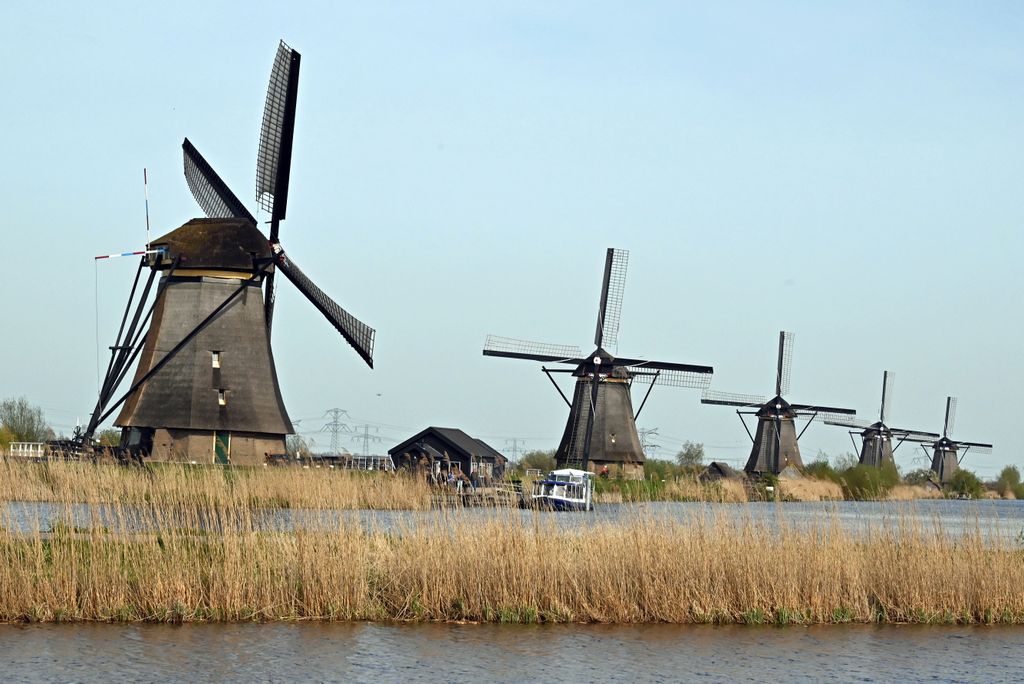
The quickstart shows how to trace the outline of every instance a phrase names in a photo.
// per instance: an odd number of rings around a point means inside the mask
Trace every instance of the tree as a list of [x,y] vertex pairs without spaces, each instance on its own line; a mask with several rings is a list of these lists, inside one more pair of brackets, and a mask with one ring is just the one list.
[[903,479],[904,483],[908,485],[923,486],[929,485],[937,480],[937,475],[928,468],[920,468],[912,471],[906,474]]
[[680,467],[688,469],[698,469],[703,465],[704,457],[704,448],[702,443],[687,441],[682,444],[682,448],[676,455],[676,462]]
[[0,402],[0,425],[10,437],[10,441],[33,442],[40,442],[53,438],[54,434],[51,428],[47,425],[41,407],[31,406],[25,397],[10,399]]
[[311,451],[308,443],[306,439],[300,435],[296,434],[286,436],[286,452],[290,460],[291,459],[309,458]]
[[101,430],[97,436],[100,444],[104,446],[119,446],[121,441],[121,430],[117,428],[106,428],[108,429]]
[[1024,498],[1024,485],[1021,484],[1021,476],[1017,467],[1013,466],[1007,466],[1002,469],[996,483],[996,488],[1002,497],[1007,497],[1011,492],[1014,498]]
[[840,472],[848,470],[859,465],[859,459],[858,455],[851,452],[847,452],[834,458],[833,466],[835,470]]
[[532,450],[525,453],[519,461],[519,467],[524,470],[531,469],[535,469],[540,470],[544,473],[554,469],[556,464],[555,459],[556,450]]

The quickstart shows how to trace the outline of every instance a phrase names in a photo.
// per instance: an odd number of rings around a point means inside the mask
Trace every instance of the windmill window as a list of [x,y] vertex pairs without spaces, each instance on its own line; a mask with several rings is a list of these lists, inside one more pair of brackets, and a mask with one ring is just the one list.
[[226,397],[226,390],[218,390],[218,404],[221,406],[225,406],[227,402]]
[[221,364],[220,351],[211,351],[212,364],[212,368],[220,368]]

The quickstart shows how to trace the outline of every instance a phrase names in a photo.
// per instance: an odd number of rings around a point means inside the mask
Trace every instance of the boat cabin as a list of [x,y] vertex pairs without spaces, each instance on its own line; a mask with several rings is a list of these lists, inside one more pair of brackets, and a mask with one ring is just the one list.
[[550,471],[544,479],[535,480],[533,484],[532,503],[537,506],[551,508],[555,510],[580,511],[588,511],[593,509],[593,498],[594,474],[587,471],[566,468]]

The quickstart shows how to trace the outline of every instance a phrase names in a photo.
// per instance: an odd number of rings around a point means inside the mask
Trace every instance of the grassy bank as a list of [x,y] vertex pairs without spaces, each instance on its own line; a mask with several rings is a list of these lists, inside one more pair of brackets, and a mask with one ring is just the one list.
[[[955,538],[906,518],[898,528],[852,536],[826,511],[814,528],[787,527],[778,508],[778,520],[743,520],[704,512],[687,521],[660,520],[638,508],[633,518],[603,524],[590,518],[503,510],[439,512],[397,529],[379,529],[342,521],[316,532],[266,532],[257,523],[263,506],[251,494],[265,485],[243,480],[219,485],[235,493],[212,491],[212,474],[183,480],[172,490],[130,487],[134,501],[112,504],[113,516],[75,528],[49,519],[37,521],[37,531],[18,533],[9,512],[0,515],[0,621],[100,620],[107,621],[368,620],[745,623],[917,622],[1024,623],[1024,553],[1016,543],[986,539],[980,529]],[[77,482],[50,489],[64,495],[56,510],[69,509],[82,493],[112,495],[100,486]],[[152,520],[144,533],[130,526],[140,509]],[[4,496],[19,490],[18,482],[4,481]],[[267,472],[267,477],[303,477],[298,474]],[[566,527],[566,520],[587,520],[590,524]]]
[[27,501],[205,506],[219,508],[274,508],[424,510],[430,508],[431,490],[423,479],[376,472],[280,467],[224,469],[216,467],[175,464],[154,464],[147,469],[71,462],[34,463],[0,459],[0,501]]

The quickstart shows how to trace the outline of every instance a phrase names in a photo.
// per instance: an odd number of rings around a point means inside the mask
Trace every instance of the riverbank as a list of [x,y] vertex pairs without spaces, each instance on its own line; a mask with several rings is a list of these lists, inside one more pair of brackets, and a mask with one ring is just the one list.
[[433,491],[423,479],[390,473],[293,467],[229,468],[170,463],[151,465],[147,468],[60,461],[36,463],[11,459],[0,459],[0,501],[141,505],[198,505],[219,508],[293,508],[347,510],[425,510],[430,509]]
[[567,526],[565,514],[454,510],[423,514],[418,521],[386,529],[342,520],[331,530],[273,532],[260,529],[253,508],[194,505],[172,509],[145,507],[150,526],[142,533],[132,526],[140,509],[119,506],[102,524],[72,526],[40,520],[32,532],[13,532],[8,520],[0,519],[0,622],[83,621],[141,622],[358,621],[784,624],[891,623],[1024,624],[1024,555],[1018,542],[990,536],[977,527],[953,535],[908,517],[894,526],[853,534],[825,509],[814,525],[788,525],[779,506],[774,519],[717,515],[712,508],[683,520],[658,519],[644,506],[616,521]]

